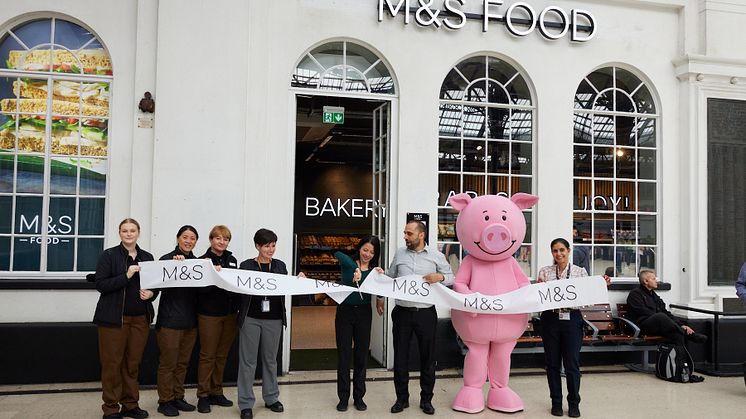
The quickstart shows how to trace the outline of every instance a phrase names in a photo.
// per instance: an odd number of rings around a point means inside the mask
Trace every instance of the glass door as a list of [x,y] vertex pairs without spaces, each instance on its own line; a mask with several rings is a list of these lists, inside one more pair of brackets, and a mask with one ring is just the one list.
[[[374,202],[371,223],[372,234],[377,236],[381,242],[380,266],[385,270],[388,266],[388,224],[386,220],[386,211],[389,198],[389,189],[390,173],[388,169],[391,120],[390,115],[391,103],[387,102],[373,110],[372,194]],[[383,316],[373,315],[371,330],[371,356],[382,365],[386,366],[387,343],[386,334],[388,319],[388,315],[386,311]]]

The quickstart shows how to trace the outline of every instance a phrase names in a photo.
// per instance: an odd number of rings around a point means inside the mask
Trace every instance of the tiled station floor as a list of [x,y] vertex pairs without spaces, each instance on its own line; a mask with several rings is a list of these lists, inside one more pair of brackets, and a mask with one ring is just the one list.
[[[655,419],[678,418],[708,419],[746,418],[746,388],[743,377],[707,377],[703,383],[691,384],[677,384],[664,382],[651,375],[626,371],[618,367],[605,367],[598,369],[585,369],[581,384],[581,412],[583,418],[651,418]],[[367,412],[358,412],[353,408],[341,414],[334,409],[337,401],[334,372],[292,373],[281,378],[281,398],[286,410],[280,414],[271,412],[261,404],[253,410],[257,419],[325,418],[370,418],[393,417],[398,419],[427,417],[418,407],[419,396],[418,381],[414,379],[410,381],[411,407],[400,414],[391,415],[389,409],[394,400],[393,384],[390,371],[370,371],[365,400],[368,406]],[[101,418],[99,383],[22,386],[0,386],[0,419]],[[511,386],[524,399],[525,411],[509,415],[486,410],[473,416],[450,410],[450,403],[461,385],[461,379],[456,377],[455,371],[443,371],[437,380],[434,401],[437,418],[552,418],[549,412],[550,405],[546,380],[541,370],[515,369],[511,378]],[[215,406],[211,414],[182,413],[179,418],[206,419],[239,418],[238,407],[223,408]],[[156,412],[157,395],[155,389],[144,389],[141,393],[141,407],[149,411],[151,419],[165,417]],[[226,388],[226,397],[236,401],[236,386]],[[196,399],[194,387],[187,390],[187,400],[194,403]]]

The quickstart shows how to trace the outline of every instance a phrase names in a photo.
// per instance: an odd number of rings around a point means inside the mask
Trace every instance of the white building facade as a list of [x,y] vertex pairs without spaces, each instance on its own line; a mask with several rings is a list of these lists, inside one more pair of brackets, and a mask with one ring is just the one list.
[[[745,260],[743,190],[746,140],[740,128],[746,127],[746,1],[673,0],[647,1],[481,1],[316,0],[262,1],[91,0],[69,1],[33,0],[6,3],[0,12],[0,33],[21,51],[54,49],[39,40],[34,46],[20,40],[35,39],[23,25],[40,21],[59,29],[68,22],[88,31],[96,41],[66,48],[85,50],[97,45],[110,56],[110,71],[72,72],[4,66],[0,74],[7,85],[41,72],[37,80],[55,86],[59,77],[73,83],[105,85],[106,113],[98,116],[108,134],[101,153],[85,151],[83,139],[73,157],[54,149],[54,127],[44,127],[48,145],[33,151],[11,141],[1,149],[10,161],[2,167],[0,256],[0,324],[90,322],[98,295],[85,281],[98,250],[118,244],[117,226],[124,217],[135,217],[143,227],[139,244],[157,256],[172,250],[176,230],[185,223],[194,225],[205,236],[214,224],[226,224],[234,231],[230,249],[241,260],[255,255],[252,233],[263,226],[278,233],[278,259],[294,261],[294,208],[299,204],[296,190],[297,164],[298,98],[321,96],[369,100],[385,105],[377,132],[386,162],[372,179],[383,181],[373,198],[385,203],[386,216],[372,231],[385,236],[388,252],[403,244],[401,233],[408,213],[429,213],[429,234],[443,251],[454,245],[454,267],[462,256],[452,231],[453,213],[445,203],[449,193],[534,193],[541,201],[525,215],[530,224],[523,251],[517,255],[530,277],[552,262],[548,242],[557,237],[572,239],[573,227],[579,230],[575,243],[589,250],[594,274],[613,269],[616,284],[635,284],[638,269],[652,267],[671,288],[662,293],[664,301],[720,310],[722,297],[734,297],[733,277],[713,278],[713,265]],[[724,239],[712,226],[724,218],[733,220],[733,255],[719,259],[712,247]],[[717,133],[733,147],[722,179],[714,177],[712,144]],[[55,165],[62,160],[72,166],[78,183],[67,193],[55,186]],[[21,189],[22,158],[41,158],[35,190]],[[714,214],[712,189],[741,193],[729,212]],[[382,320],[373,350],[387,364],[394,362],[385,339],[389,325]],[[69,264],[53,247],[67,234],[72,242]],[[85,189],[84,174],[98,167],[98,190]],[[155,113],[137,109],[145,91],[153,93]],[[60,207],[72,212],[68,234],[59,229]],[[611,303],[624,302],[630,286],[611,289]],[[10,101],[3,122],[26,115]],[[57,111],[51,106],[30,111],[51,122]],[[291,318],[283,349],[286,371],[290,355]],[[87,112],[81,100],[76,130],[82,133]],[[7,87],[4,98],[31,99]],[[324,60],[341,61],[338,74]],[[722,268],[737,273],[740,265]],[[357,61],[372,64],[363,70]]]

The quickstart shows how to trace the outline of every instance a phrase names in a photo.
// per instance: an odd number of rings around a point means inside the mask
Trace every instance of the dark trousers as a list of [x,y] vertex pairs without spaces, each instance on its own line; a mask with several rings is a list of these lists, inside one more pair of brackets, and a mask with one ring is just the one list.
[[227,357],[237,333],[237,316],[235,312],[226,316],[218,316],[198,315],[198,322],[200,346],[198,369],[198,383],[197,396],[202,397],[222,395],[223,391],[222,384]]
[[668,340],[680,345],[684,345],[686,336],[682,327],[664,313],[656,313],[639,323],[640,330],[645,334],[650,335],[659,335],[664,337]]
[[339,304],[337,308],[335,322],[336,343],[338,354],[337,377],[337,392],[340,401],[348,401],[350,393],[350,378],[349,373],[351,357],[353,362],[353,401],[362,400],[366,392],[366,373],[370,339],[372,315],[372,309],[371,304],[357,305]]
[[562,404],[562,397],[561,368],[564,364],[566,378],[567,392],[567,400],[570,405],[577,405],[580,401],[579,389],[580,385],[580,352],[583,335],[583,319],[579,310],[571,310],[570,315],[570,320],[559,320],[559,314],[551,311],[544,311],[541,315],[541,332],[547,368],[547,379],[550,392],[550,397],[553,404]]
[[197,336],[197,328],[183,330],[160,327],[157,333],[157,340],[160,352],[159,359],[159,364],[157,372],[157,390],[159,398],[158,403],[165,403],[184,398],[184,382],[192,352]]
[[437,324],[437,314],[434,307],[416,310],[396,305],[392,312],[394,357],[394,381],[397,401],[409,401],[408,383],[409,379],[409,360],[410,344],[413,334],[417,337],[420,359],[420,397],[422,402],[431,402],[435,381],[435,339]]
[[99,355],[101,364],[102,402],[103,415],[111,415],[119,412],[121,403],[121,410],[130,410],[138,407],[139,395],[139,386],[138,382],[139,368],[149,332],[149,324],[145,315],[139,316],[123,316],[123,323],[121,327],[114,327],[98,326]]

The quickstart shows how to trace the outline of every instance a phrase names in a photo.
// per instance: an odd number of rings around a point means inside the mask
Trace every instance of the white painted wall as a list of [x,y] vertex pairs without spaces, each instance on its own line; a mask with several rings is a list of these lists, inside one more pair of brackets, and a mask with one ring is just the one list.
[[[691,120],[701,121],[700,96],[692,89],[689,74],[701,68],[721,76],[718,86],[728,92],[738,92],[739,84],[721,83],[728,74],[746,74],[745,50],[728,41],[741,38],[746,21],[742,0],[725,3],[706,1],[704,11],[695,0],[641,1],[529,1],[537,11],[550,4],[569,10],[576,7],[593,12],[599,25],[598,35],[590,42],[572,45],[566,39],[550,42],[535,34],[519,39],[494,22],[484,34],[478,21],[470,21],[459,32],[404,25],[402,16],[377,22],[376,0],[211,1],[143,0],[74,1],[32,0],[6,3],[0,12],[0,25],[32,11],[50,11],[68,14],[90,26],[108,47],[114,61],[110,194],[107,215],[107,245],[117,244],[116,224],[130,214],[143,221],[142,245],[157,256],[172,250],[177,227],[189,222],[203,235],[196,249],[205,250],[210,226],[221,222],[233,229],[232,248],[239,260],[254,255],[252,232],[263,226],[274,230],[279,237],[277,258],[291,262],[294,167],[294,97],[289,92],[290,75],[296,62],[307,49],[329,39],[348,39],[366,44],[386,58],[398,80],[398,115],[394,115],[395,168],[398,181],[393,190],[392,234],[402,246],[401,232],[406,211],[428,212],[436,216],[438,95],[441,82],[451,67],[466,56],[492,52],[518,65],[533,87],[537,111],[535,192],[542,198],[536,210],[536,268],[551,263],[548,244],[556,236],[570,237],[572,221],[572,97],[581,78],[600,66],[619,65],[634,71],[654,88],[661,117],[659,150],[660,276],[674,287],[663,295],[667,302],[695,301],[707,305],[702,266],[706,261],[706,242],[692,233],[706,216],[698,200],[707,193],[699,188],[693,196],[688,175],[707,162],[693,150],[705,141]],[[75,321],[92,317],[95,291],[0,291],[0,322],[47,321]],[[156,101],[155,130],[136,128],[136,105],[145,90],[153,91]],[[75,313],[65,312],[46,298],[81,298]],[[612,303],[624,300],[626,293],[612,292]],[[679,62],[686,55],[705,58],[699,61]],[[29,315],[22,307],[36,307],[39,314]]]
[[248,186],[257,181],[244,177],[244,166],[253,159],[246,159],[247,146],[247,77],[249,2],[227,1],[186,2],[175,0],[161,0],[158,7],[156,89],[156,110],[152,197],[142,197],[152,201],[151,249],[154,255],[162,255],[174,249],[177,230],[184,224],[192,224],[201,235],[194,252],[199,256],[209,247],[208,234],[214,224],[224,224],[231,228],[233,237],[231,249],[241,258],[246,237],[242,223],[243,208]]

